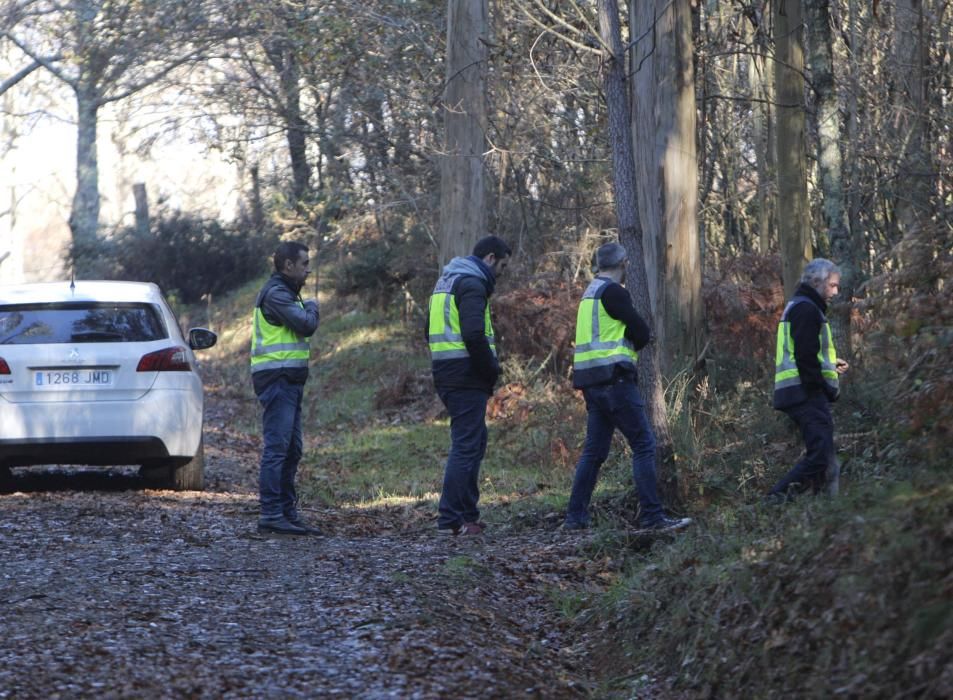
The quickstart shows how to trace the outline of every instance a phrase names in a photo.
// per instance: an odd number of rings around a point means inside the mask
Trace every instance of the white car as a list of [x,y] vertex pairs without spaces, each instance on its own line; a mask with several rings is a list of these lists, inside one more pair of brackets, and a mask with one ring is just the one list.
[[132,282],[80,281],[0,286],[0,478],[11,476],[10,467],[47,464],[140,465],[142,474],[158,484],[181,490],[201,490],[205,478],[202,433],[204,405],[203,389],[193,351],[214,346],[218,336],[204,328],[190,328],[186,342],[171,309],[155,284]]

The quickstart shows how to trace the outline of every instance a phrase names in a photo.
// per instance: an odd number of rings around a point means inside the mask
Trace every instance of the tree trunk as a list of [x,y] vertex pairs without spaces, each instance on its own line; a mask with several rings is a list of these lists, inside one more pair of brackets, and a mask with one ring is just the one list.
[[831,256],[841,269],[840,300],[835,306],[831,315],[840,346],[847,357],[850,346],[850,303],[857,283],[858,271],[848,223],[845,202],[840,144],[844,131],[835,84],[830,0],[806,0],[805,5],[810,49],[809,60],[815,97],[815,123],[818,136],[818,165],[824,221],[827,231]]
[[858,185],[861,180],[859,162],[860,115],[859,110],[860,78],[862,71],[860,56],[864,53],[865,40],[858,28],[861,17],[856,0],[848,0],[848,19],[850,48],[849,57],[850,74],[847,101],[847,132],[845,160],[848,164],[849,184],[847,199],[848,203],[848,230],[852,235],[852,244],[856,251],[855,258],[859,268],[858,274],[869,273],[869,258],[867,244],[861,235],[861,204],[862,194]]
[[644,233],[654,265],[646,265],[650,289],[654,288],[654,329],[663,371],[670,371],[694,364],[703,343],[700,251],[697,220],[698,170],[696,151],[696,115],[692,36],[692,18],[689,0],[654,0],[630,5],[630,25],[635,36],[650,32],[637,46],[633,59],[636,89],[632,90],[634,150],[641,182],[639,207]]
[[897,84],[895,111],[896,137],[901,149],[894,206],[897,224],[903,237],[917,236],[931,218],[936,173],[929,145],[928,85],[929,43],[925,34],[929,31],[925,26],[922,0],[896,0],[894,23],[895,64],[893,73]]
[[487,65],[488,0],[450,0],[448,4],[447,67],[444,101],[445,145],[441,163],[439,264],[444,265],[451,257],[469,254],[477,240],[486,234],[486,209],[484,199],[484,162],[486,113],[485,76]]
[[775,74],[778,102],[777,145],[778,173],[778,204],[779,232],[783,282],[786,295],[793,295],[804,266],[812,257],[807,180],[805,133],[803,23],[800,0],[775,0]]
[[750,84],[754,101],[752,105],[752,134],[758,182],[757,192],[758,208],[758,249],[763,256],[769,254],[777,238],[776,195],[774,183],[776,174],[775,155],[774,112],[773,107],[775,99],[774,90],[773,69],[768,63],[768,29],[765,16],[760,8],[753,8],[749,18],[753,27],[751,41],[754,51],[748,62]]
[[132,186],[135,204],[135,223],[137,235],[144,238],[150,234],[150,216],[149,212],[147,191],[145,183],[136,183]]
[[[609,125],[609,138],[613,171],[613,188],[621,242],[628,252],[629,260],[627,270],[628,286],[638,312],[652,326],[652,317],[648,264],[643,246],[644,237],[639,215],[629,101],[627,93],[625,65],[617,0],[598,0],[598,9],[600,33],[605,44],[612,52],[606,56],[604,83]],[[673,451],[657,354],[659,345],[651,341],[639,354],[639,381],[646,403],[647,412],[656,435],[658,465],[667,464]]]
[[69,220],[74,244],[84,251],[95,243],[99,223],[100,209],[100,198],[98,182],[97,124],[99,101],[93,90],[80,88],[76,90],[77,110],[77,131],[76,188]]
[[308,126],[302,114],[300,94],[300,72],[298,62],[291,42],[284,38],[268,39],[263,44],[267,55],[278,76],[281,95],[281,114],[290,157],[293,183],[292,195],[295,204],[305,198],[310,188],[311,168],[307,158],[306,134]]
[[256,233],[260,234],[264,232],[265,222],[264,207],[261,189],[260,170],[260,165],[256,162],[250,168],[251,190],[251,200],[250,204],[251,214],[251,223]]

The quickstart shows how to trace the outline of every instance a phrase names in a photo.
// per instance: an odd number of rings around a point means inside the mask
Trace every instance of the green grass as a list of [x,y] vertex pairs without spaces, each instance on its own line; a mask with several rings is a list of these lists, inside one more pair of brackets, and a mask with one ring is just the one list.
[[[842,498],[807,498],[782,508],[762,508],[760,495],[795,462],[803,446],[787,418],[770,408],[770,382],[765,370],[739,361],[737,368],[720,368],[698,383],[679,373],[666,388],[681,500],[695,527],[636,549],[623,532],[635,513],[629,452],[617,437],[593,497],[595,529],[585,546],[591,560],[621,560],[622,574],[604,594],[566,588],[547,592],[551,603],[561,614],[598,630],[612,671],[601,686],[605,697],[637,696],[661,678],[687,697],[831,697],[836,690],[849,697],[893,696],[909,691],[935,697],[953,687],[948,668],[953,668],[953,606],[950,602],[953,490],[945,473],[921,469],[906,460],[903,436],[881,423],[883,392],[859,375],[835,410],[836,438],[844,466]],[[421,391],[410,405],[379,410],[375,398],[400,376],[427,377],[430,362],[418,328],[383,312],[352,311],[340,300],[322,299],[322,324],[314,341],[312,376],[305,393],[306,450],[299,477],[301,497],[343,507],[427,502],[435,511],[449,442],[449,425],[432,390]],[[486,520],[532,531],[554,527],[565,508],[585,429],[585,406],[565,382],[511,359],[504,366],[504,380],[525,387],[490,425],[488,451],[481,470],[481,502]],[[222,339],[210,356],[226,390],[247,399],[248,413],[233,419],[253,433],[260,429],[247,372],[248,315],[260,282],[218,302],[212,318]],[[482,573],[472,558],[452,557],[444,564],[446,576],[462,580]]]
[[597,603],[603,621],[622,625],[625,655],[632,667],[680,669],[673,688],[690,696],[714,693],[728,697],[830,697],[836,689],[855,683],[858,696],[889,696],[911,686],[917,673],[905,660],[919,653],[925,668],[937,670],[950,661],[949,642],[953,610],[943,592],[943,579],[951,574],[951,542],[943,535],[953,513],[953,488],[943,483],[940,474],[926,475],[922,481],[900,482],[887,491],[878,483],[854,483],[841,499],[807,498],[784,507],[737,506],[712,510],[694,528],[670,542],[630,557],[623,581]]

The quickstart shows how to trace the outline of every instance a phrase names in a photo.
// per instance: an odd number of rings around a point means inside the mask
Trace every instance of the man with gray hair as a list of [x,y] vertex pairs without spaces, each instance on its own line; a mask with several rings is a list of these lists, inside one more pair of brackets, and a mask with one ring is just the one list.
[[578,308],[574,357],[574,387],[583,391],[587,409],[587,432],[582,453],[577,464],[572,491],[563,530],[583,530],[590,526],[589,506],[600,468],[608,456],[614,431],[618,428],[632,448],[632,469],[640,504],[640,526],[646,529],[661,531],[682,529],[692,521],[687,518],[670,518],[664,511],[657,493],[655,460],[656,442],[637,384],[637,353],[652,339],[649,327],[634,308],[628,291],[623,287],[627,258],[626,248],[616,242],[600,246],[596,254],[597,275],[585,292]]
[[840,270],[832,261],[818,257],[806,265],[797,290],[786,306],[778,326],[776,349],[776,368],[773,401],[774,408],[785,412],[798,426],[805,444],[805,454],[795,466],[771,488],[768,497],[771,502],[782,502],[809,489],[816,494],[825,487],[834,495],[838,489],[839,467],[835,452],[830,404],[839,399],[839,376],[848,370],[847,362],[837,358],[830,327],[826,315],[828,302],[839,292]]

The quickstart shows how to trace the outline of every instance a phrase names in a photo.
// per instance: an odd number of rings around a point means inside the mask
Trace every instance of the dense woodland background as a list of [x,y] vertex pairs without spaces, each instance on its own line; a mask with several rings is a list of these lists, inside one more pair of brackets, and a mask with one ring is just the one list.
[[[832,258],[844,271],[840,298],[832,310],[838,351],[853,364],[838,427],[855,436],[857,482],[902,481],[923,469],[948,467],[951,455],[953,306],[953,4],[948,0],[490,0],[329,0],[317,3],[294,0],[3,0],[0,4],[0,52],[10,69],[0,77],[5,150],[31,128],[35,115],[69,98],[76,127],[76,189],[70,213],[71,259],[80,274],[154,279],[185,303],[206,302],[265,272],[262,263],[278,237],[305,239],[324,263],[317,284],[417,324],[440,265],[490,231],[511,242],[517,254],[493,307],[504,350],[513,362],[507,398],[522,396],[540,372],[558,384],[567,378],[576,298],[598,244],[619,238],[631,251],[630,286],[641,311],[653,320],[656,341],[641,363],[669,497],[692,509],[712,503],[715,468],[742,484],[767,478],[750,470],[749,455],[706,452],[706,440],[731,438],[711,425],[730,413],[736,436],[762,434],[746,399],[764,414],[777,317],[805,262],[816,255]],[[137,188],[135,225],[102,219],[96,141],[107,136],[97,114],[118,104],[136,127],[122,129],[123,148],[146,159],[157,140],[187,136],[199,148],[225,155],[241,175],[242,195],[233,220],[149,204],[150,181]],[[905,627],[897,632],[911,678],[943,666],[939,650],[953,616],[949,565],[933,569],[924,608],[941,626],[914,642]],[[870,672],[850,692],[902,683]],[[931,542],[949,549],[949,527],[937,525]],[[672,638],[672,655],[705,645]],[[948,514],[951,494],[946,490],[934,512]],[[788,643],[774,637],[754,643],[773,650]],[[694,687],[722,687],[702,673]]]

